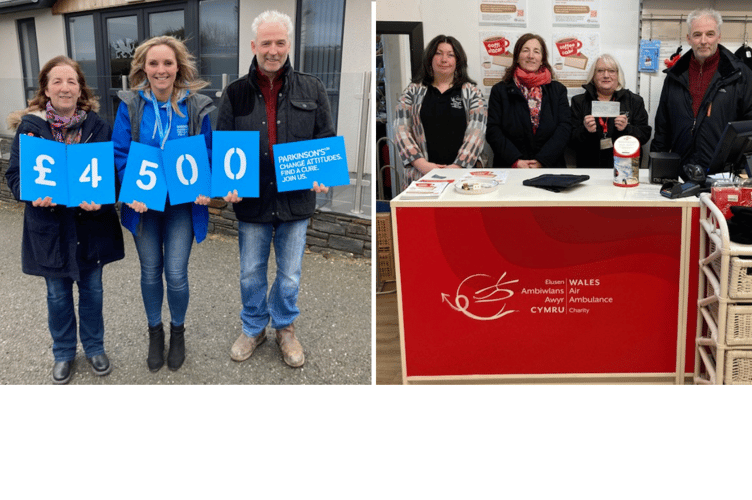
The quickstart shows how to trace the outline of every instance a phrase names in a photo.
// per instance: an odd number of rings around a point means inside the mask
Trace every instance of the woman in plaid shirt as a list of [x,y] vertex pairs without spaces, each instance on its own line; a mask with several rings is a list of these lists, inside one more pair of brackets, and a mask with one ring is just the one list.
[[479,158],[484,146],[487,117],[487,109],[480,90],[467,74],[467,57],[459,42],[453,36],[439,35],[429,43],[424,52],[420,72],[403,93],[397,106],[394,128],[397,147],[405,168],[405,174],[402,181],[402,189],[435,168],[472,168],[480,165]]

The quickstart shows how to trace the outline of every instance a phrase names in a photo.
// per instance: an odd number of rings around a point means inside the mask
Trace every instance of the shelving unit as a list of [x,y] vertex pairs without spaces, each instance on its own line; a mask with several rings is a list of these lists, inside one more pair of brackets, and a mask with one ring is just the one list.
[[752,245],[737,244],[730,241],[728,226],[725,218],[718,207],[712,202],[710,195],[706,193],[700,196],[700,224],[701,228],[698,315],[696,338],[696,359],[694,381],[698,384],[752,384]]

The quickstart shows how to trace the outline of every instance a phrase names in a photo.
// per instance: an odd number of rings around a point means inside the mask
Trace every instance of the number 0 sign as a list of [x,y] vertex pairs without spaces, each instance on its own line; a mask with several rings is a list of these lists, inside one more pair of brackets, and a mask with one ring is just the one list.
[[239,197],[259,197],[259,131],[217,131],[212,134],[212,162],[211,193],[212,197],[224,197],[229,192],[237,190]]
[[194,202],[199,195],[210,196],[210,173],[208,155],[204,135],[197,135],[166,142],[162,156],[169,195],[171,204]]

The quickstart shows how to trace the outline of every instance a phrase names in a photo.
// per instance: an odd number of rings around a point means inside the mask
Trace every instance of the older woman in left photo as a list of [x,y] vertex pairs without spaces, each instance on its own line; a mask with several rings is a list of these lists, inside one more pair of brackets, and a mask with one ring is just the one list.
[[[109,374],[112,368],[104,347],[103,295],[102,270],[104,265],[124,258],[123,236],[114,205],[82,204],[76,207],[58,206],[48,197],[25,202],[22,244],[22,271],[26,274],[45,277],[47,287],[48,325],[53,341],[54,364],[52,371],[52,383],[65,385],[72,377],[77,348],[77,333],[95,375],[103,376]],[[112,129],[96,112],[100,105],[88,85],[78,63],[64,56],[57,56],[45,64],[39,74],[39,88],[25,109],[11,113],[7,120],[9,128],[16,131],[6,176],[7,182],[15,198],[20,200],[20,160],[19,137],[24,134],[67,144],[110,141]],[[74,281],[78,288],[78,326],[75,312],[73,290]]]

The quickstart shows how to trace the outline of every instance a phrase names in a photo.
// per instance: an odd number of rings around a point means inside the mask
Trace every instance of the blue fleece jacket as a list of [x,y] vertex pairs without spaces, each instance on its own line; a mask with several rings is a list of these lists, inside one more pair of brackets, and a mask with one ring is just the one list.
[[[200,133],[204,136],[210,161],[211,161],[211,150],[212,132],[209,114],[214,107],[203,101],[210,99],[200,95],[187,95],[178,101],[178,106],[183,117],[172,110],[172,125],[169,131],[168,140],[172,140],[190,136],[189,118],[192,111],[202,116]],[[119,106],[113,129],[112,140],[114,144],[115,165],[121,184],[124,177],[126,164],[132,138],[132,131],[127,101],[123,99]],[[143,108],[140,122],[138,142],[149,146],[160,147],[160,135],[155,129],[155,111],[150,98],[146,97],[142,91],[137,92],[128,92],[121,95],[121,99],[126,96],[130,97],[134,103],[143,101]],[[194,234],[197,244],[205,239],[208,227],[208,207],[192,203],[192,209]],[[140,219],[140,214],[123,203],[121,210],[121,223],[135,235]],[[170,103],[158,103],[161,120],[163,124],[167,124],[167,107]],[[198,106],[193,102],[198,98],[203,98],[202,105]],[[187,108],[190,102],[192,109]],[[169,194],[167,203],[169,206]]]

